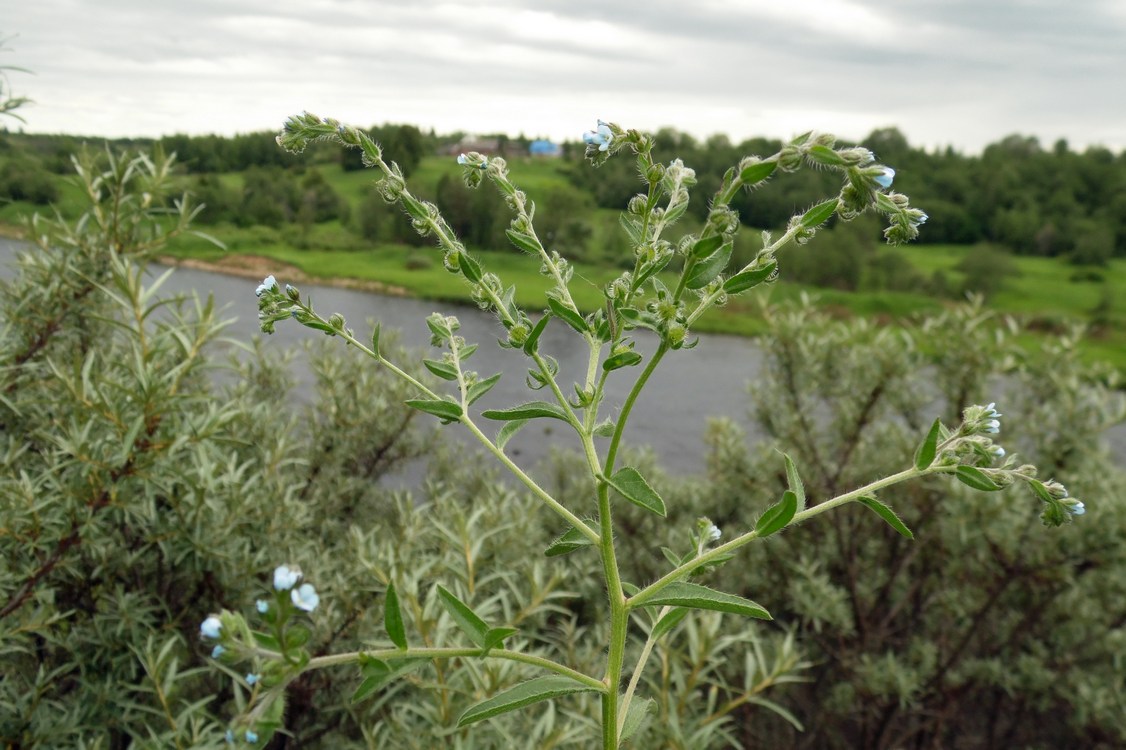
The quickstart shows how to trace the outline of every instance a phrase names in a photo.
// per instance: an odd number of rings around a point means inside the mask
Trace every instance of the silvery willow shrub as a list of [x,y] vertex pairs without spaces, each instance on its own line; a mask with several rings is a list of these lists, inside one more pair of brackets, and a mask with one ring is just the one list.
[[[495,611],[496,588],[484,582],[474,590],[436,581],[430,599],[461,634],[456,644],[427,638],[427,615],[411,602],[402,583],[388,574],[383,595],[383,634],[355,651],[319,654],[305,648],[320,611],[332,599],[317,592],[317,578],[300,570],[301,559],[279,559],[269,594],[254,608],[215,610],[202,621],[199,636],[233,675],[241,709],[231,725],[229,741],[259,745],[283,726],[289,686],[309,673],[345,664],[359,670],[361,681],[354,698],[382,700],[406,674],[425,667],[443,675],[449,662],[479,670],[512,669],[530,678],[467,707],[456,720],[458,729],[549,701],[558,701],[596,724],[602,748],[615,748],[639,735],[662,694],[646,694],[642,676],[657,643],[679,629],[699,633],[717,613],[770,620],[768,610],[751,599],[701,584],[698,576],[734,558],[739,549],[841,506],[861,505],[903,536],[912,534],[897,514],[876,495],[909,480],[941,476],[988,494],[1020,483],[1040,502],[1043,523],[1062,527],[1086,509],[1059,482],[1038,480],[1033,466],[1016,462],[996,441],[1002,427],[996,405],[969,405],[947,426],[940,418],[919,427],[920,439],[906,467],[830,495],[807,491],[797,463],[784,454],[778,462],[787,484],[774,503],[736,518],[723,530],[704,518],[689,528],[688,543],[666,550],[667,566],[647,582],[623,580],[617,549],[614,510],[626,502],[660,518],[669,513],[665,501],[636,466],[619,464],[622,435],[637,397],[665,355],[688,356],[693,324],[713,306],[776,278],[779,251],[792,242],[804,244],[834,215],[845,221],[871,210],[887,218],[886,239],[900,243],[914,238],[927,215],[890,190],[895,173],[862,147],[836,148],[834,138],[807,132],[770,157],[747,156],[727,172],[700,231],[672,242],[664,234],[686,211],[696,174],[678,159],[666,165],[653,162],[651,137],[604,121],[584,136],[588,157],[595,166],[627,151],[635,156],[643,190],[630,201],[621,223],[633,249],[633,266],[603,288],[604,306],[584,314],[571,298],[572,267],[559,253],[544,246],[534,229],[535,203],[510,181],[504,160],[471,153],[457,157],[469,187],[491,182],[514,213],[507,235],[514,246],[530,255],[550,284],[546,310],[529,312],[515,302],[515,292],[465,248],[433,205],[418,199],[408,190],[402,172],[363,131],[306,113],[289,119],[277,142],[294,153],[321,139],[360,149],[365,164],[382,174],[376,187],[388,202],[402,207],[421,236],[434,238],[448,270],[464,279],[480,307],[495,314],[503,331],[500,346],[521,351],[528,360],[527,384],[544,398],[475,414],[471,408],[501,377],[468,369],[478,346],[460,337],[457,317],[436,313],[425,320],[439,354],[422,362],[444,386],[437,388],[405,370],[381,344],[379,327],[371,338],[360,341],[338,313],[323,317],[296,288],[269,276],[256,289],[263,332],[290,320],[343,340],[414,389],[407,406],[469,432],[560,524],[559,536],[543,553],[548,557],[597,557],[609,619],[597,648],[605,653],[595,667],[562,649],[532,648],[532,633],[507,613]],[[728,205],[739,190],[759,188],[775,175],[808,166],[836,171],[844,182],[839,193],[793,216],[779,236],[764,235],[760,252],[747,264],[729,269],[739,219]],[[511,459],[504,447],[525,424],[540,419],[559,421],[576,436],[594,490],[578,504],[565,505]],[[589,346],[589,363],[583,380],[569,387],[559,382],[557,362],[538,345],[546,325],[567,326]],[[607,381],[626,376],[635,383],[620,408],[602,413]],[[634,337],[647,332],[658,337],[656,351],[647,358],[635,349]],[[434,739],[450,730],[437,724]]]
[[769,718],[747,723],[743,746],[782,748],[874,748],[931,747],[1114,748],[1126,743],[1122,648],[1126,632],[1126,515],[1120,512],[1126,493],[1126,471],[1099,440],[1108,428],[1126,420],[1126,402],[1115,374],[1081,363],[1072,334],[1052,341],[1034,357],[1016,345],[1017,323],[991,315],[974,302],[922,320],[908,329],[884,329],[863,321],[834,321],[807,305],[770,312],[764,371],[752,386],[753,426],[768,438],[749,447],[743,432],[731,419],[716,420],[708,436],[712,447],[707,478],[669,490],[670,526],[647,522],[621,538],[620,551],[643,579],[663,574],[662,562],[649,552],[655,539],[671,545],[702,506],[724,530],[787,489],[787,478],[777,465],[783,447],[803,467],[802,480],[809,496],[830,496],[866,477],[894,472],[935,410],[953,416],[989,390],[1000,392],[1021,421],[1004,418],[1006,446],[1035,461],[1043,471],[1088,496],[1098,496],[1097,523],[1076,523],[1046,535],[1026,504],[932,476],[896,489],[896,510],[916,541],[859,509],[834,514],[821,528],[779,535],[747,550],[745,564],[716,570],[713,583],[735,593],[784,592],[770,608],[776,619],[794,629],[812,678],[789,687],[781,700],[806,728],[802,733]]
[[[279,557],[334,559],[351,549],[350,524],[369,524],[390,495],[374,482],[387,471],[427,451],[428,443],[401,402],[408,392],[384,372],[343,367],[337,354],[316,351],[309,358],[316,383],[314,397],[302,408],[280,363],[252,354],[233,366],[222,352],[225,323],[209,301],[163,294],[167,275],[146,275],[147,262],[168,238],[187,231],[196,210],[185,196],[176,197],[174,161],[159,155],[106,153],[76,159],[78,183],[89,207],[76,221],[36,218],[28,226],[33,245],[20,255],[16,276],[3,284],[0,338],[0,733],[3,747],[197,747],[222,744],[226,728],[208,707],[230,691],[224,676],[190,665],[201,659],[198,612],[253,601],[264,579],[259,573]],[[329,686],[297,683],[292,718],[310,734],[342,724],[341,696]],[[365,610],[322,607],[321,647],[355,648],[347,629]],[[337,578],[321,576],[336,592]],[[341,575],[339,591],[351,590]]]

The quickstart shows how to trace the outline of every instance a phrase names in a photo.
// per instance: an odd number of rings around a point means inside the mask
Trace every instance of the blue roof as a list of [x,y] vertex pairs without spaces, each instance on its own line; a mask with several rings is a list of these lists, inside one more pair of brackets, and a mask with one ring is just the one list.
[[533,141],[529,145],[529,153],[534,154],[555,154],[560,152],[560,147],[549,140],[543,139],[538,139]]

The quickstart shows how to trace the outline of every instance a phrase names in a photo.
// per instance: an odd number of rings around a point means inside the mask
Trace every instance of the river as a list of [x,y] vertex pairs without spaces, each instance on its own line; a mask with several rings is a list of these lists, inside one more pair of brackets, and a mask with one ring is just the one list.
[[[750,418],[747,387],[762,371],[763,355],[751,340],[739,337],[703,333],[695,350],[670,353],[656,370],[634,408],[625,436],[626,445],[648,445],[670,474],[702,473],[707,449],[703,439],[708,418],[720,414],[739,423],[752,439],[761,439],[761,432]],[[496,372],[504,373],[498,384],[475,404],[476,410],[507,407],[544,396],[528,390],[524,384],[528,361],[522,354],[495,346],[504,331],[492,316],[473,307],[302,283],[302,295],[311,296],[320,314],[341,313],[363,341],[370,333],[369,320],[379,320],[386,330],[399,330],[402,344],[427,356],[437,356],[437,350],[430,347],[425,318],[434,311],[459,317],[466,341],[481,344],[470,363],[484,378]],[[260,335],[254,289],[259,282],[218,273],[179,267],[164,286],[165,292],[212,294],[218,306],[234,321],[226,333],[232,339],[248,341]],[[580,448],[574,436],[560,421],[535,419],[519,433],[519,439],[510,445],[518,463],[529,469],[555,448]],[[560,384],[569,391],[571,382],[584,380],[587,362],[586,342],[555,320],[541,338],[541,350],[560,361]],[[603,414],[613,414],[621,404],[639,369],[630,367],[611,376]],[[321,334],[283,321],[266,343],[271,347],[292,347]],[[23,243],[0,237],[0,277],[11,277],[14,255]],[[1126,425],[1119,425],[1105,436],[1112,453],[1126,460]],[[656,347],[655,337],[639,335],[637,350],[647,355]],[[468,432],[451,425],[442,430],[455,439],[472,442]],[[299,363],[296,375],[306,391],[312,376]],[[369,360],[357,355],[357,366],[368,366]],[[153,274],[164,269],[154,264]]]

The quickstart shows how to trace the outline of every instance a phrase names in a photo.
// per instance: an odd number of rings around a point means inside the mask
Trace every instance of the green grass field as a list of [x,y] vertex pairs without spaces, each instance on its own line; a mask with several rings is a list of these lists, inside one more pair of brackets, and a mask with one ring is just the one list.
[[[432,247],[414,248],[398,245],[372,246],[348,226],[333,221],[304,228],[294,225],[279,228],[220,225],[199,227],[227,245],[225,251],[197,237],[183,237],[168,247],[171,256],[217,262],[230,255],[262,255],[296,267],[309,276],[322,279],[347,278],[393,286],[418,297],[468,301],[468,290],[458,278],[443,270],[440,251]],[[1017,272],[987,303],[991,310],[1020,317],[1035,330],[1059,332],[1077,324],[1093,324],[1083,348],[1087,357],[1106,361],[1126,373],[1126,259],[1117,259],[1097,272],[1101,280],[1077,278],[1077,269],[1061,259],[1011,256]],[[866,316],[890,322],[937,310],[951,303],[920,292],[863,291],[849,292],[808,287],[784,282],[731,301],[727,307],[712,311],[698,323],[699,330],[746,335],[760,333],[764,326],[759,308],[762,300],[787,301],[809,292],[836,314]],[[476,250],[486,268],[517,287],[519,303],[532,309],[545,305],[546,280],[538,274],[539,262],[515,251]],[[975,248],[966,246],[919,244],[893,249],[926,277],[940,270],[955,284],[961,281],[958,263]],[[511,179],[533,197],[547,189],[574,190],[557,161],[519,158],[509,160]],[[349,201],[355,215],[376,177],[371,171],[343,171],[336,163],[317,166],[335,190]],[[603,303],[598,287],[619,273],[615,268],[578,263],[573,292],[579,305],[589,310]],[[593,255],[609,262],[619,232],[617,211],[594,209],[589,218]],[[456,174],[459,168],[448,156],[425,158],[408,181],[423,195],[431,195],[443,174]],[[73,181],[61,177],[59,209],[64,216],[77,215],[83,200]],[[15,225],[26,215],[44,208],[22,203],[0,204],[0,224]],[[688,218],[671,233],[670,239],[698,228],[698,223]],[[224,174],[220,178],[231,187],[239,187],[242,175]],[[744,231],[748,247],[755,242],[755,231]],[[1024,338],[1030,348],[1037,347],[1037,336]],[[831,253],[831,237],[820,238]],[[780,258],[785,279],[785,251]]]

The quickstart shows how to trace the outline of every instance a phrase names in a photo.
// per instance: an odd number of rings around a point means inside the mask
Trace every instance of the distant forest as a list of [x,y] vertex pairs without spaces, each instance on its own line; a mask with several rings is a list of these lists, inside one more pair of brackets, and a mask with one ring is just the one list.
[[[1062,139],[1047,149],[1034,138],[1014,134],[986,147],[981,155],[968,156],[951,149],[931,152],[913,147],[896,128],[876,130],[861,142],[897,171],[895,186],[931,215],[920,243],[955,244],[993,243],[1020,255],[1065,257],[1078,264],[1102,265],[1114,256],[1126,256],[1126,155],[1095,146],[1076,153]],[[301,168],[339,161],[346,170],[361,168],[357,154],[323,146],[295,158],[277,148],[272,131],[230,137],[171,135],[157,141],[167,152],[175,151],[187,172],[203,176],[234,172],[258,172],[257,183],[269,183],[269,170]],[[85,142],[100,141],[73,136],[0,133],[0,198],[46,204],[58,198],[50,173],[71,174],[70,156]],[[748,154],[768,155],[778,150],[781,141],[755,138],[736,144],[720,134],[701,141],[670,128],[656,132],[656,155],[663,160],[679,158],[698,172],[702,195],[718,186],[724,170]],[[739,196],[733,205],[746,225],[756,227],[780,226],[799,208],[835,189],[836,176],[803,169],[766,191]],[[632,159],[614,159],[597,171],[581,165],[582,144],[565,143],[558,161],[562,172],[601,208],[622,209],[638,188]],[[439,136],[410,125],[383,125],[370,130],[389,158],[399,163],[408,174],[425,157],[454,148],[463,134]],[[499,153],[511,159],[528,154],[529,139],[492,136]],[[307,208],[322,217],[338,211],[328,190],[321,191],[324,200]],[[265,224],[280,201],[263,196],[259,209]],[[698,200],[689,209],[702,219],[708,206]],[[203,177],[197,193],[220,188]],[[115,141],[120,145],[151,145],[153,141]],[[233,220],[214,215],[204,220]]]

